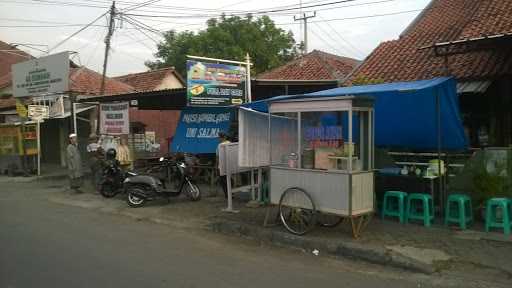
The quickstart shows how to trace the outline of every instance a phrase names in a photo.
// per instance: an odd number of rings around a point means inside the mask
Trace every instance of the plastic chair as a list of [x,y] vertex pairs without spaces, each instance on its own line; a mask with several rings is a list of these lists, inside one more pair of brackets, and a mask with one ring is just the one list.
[[[432,222],[434,218],[434,213],[433,200],[430,194],[413,193],[408,195],[407,201],[406,224],[411,220],[419,220],[423,221],[425,227],[430,227]],[[420,205],[416,205],[419,203]]]
[[[512,209],[510,207],[512,200],[505,198],[492,198],[487,201],[486,206],[485,229],[487,233],[492,228],[502,228],[506,236],[510,235],[511,229],[510,213]],[[501,211],[502,217],[498,217],[498,207]]]
[[[401,224],[405,222],[405,200],[407,197],[407,193],[400,191],[386,191],[384,195],[382,208],[381,217],[383,220],[387,216],[398,217]],[[396,205],[391,205],[393,204],[391,201],[392,199],[396,200]]]
[[473,214],[471,200],[469,196],[462,194],[452,194],[448,196],[445,212],[445,225],[452,223],[457,223],[461,229],[465,230],[468,224],[473,222]]

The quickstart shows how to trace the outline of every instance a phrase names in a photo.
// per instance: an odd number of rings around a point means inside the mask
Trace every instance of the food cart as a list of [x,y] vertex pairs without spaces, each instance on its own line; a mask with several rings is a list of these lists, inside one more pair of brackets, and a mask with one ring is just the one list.
[[269,103],[270,175],[270,202],[279,208],[279,218],[289,232],[300,235],[304,234],[316,225],[318,213],[342,217],[350,220],[353,236],[357,238],[369,221],[374,211],[374,122],[373,98],[361,96],[330,97],[303,98],[273,101]]

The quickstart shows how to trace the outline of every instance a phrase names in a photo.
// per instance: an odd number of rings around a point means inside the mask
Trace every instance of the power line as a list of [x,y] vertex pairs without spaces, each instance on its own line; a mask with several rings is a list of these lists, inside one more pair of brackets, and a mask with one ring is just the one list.
[[332,44],[324,39],[324,38],[315,32],[314,29],[311,29],[311,32],[318,38],[328,46],[336,53],[342,55],[341,51],[339,51],[336,47],[332,46]]
[[[347,40],[328,22],[323,22],[328,25],[328,26],[342,41],[346,43],[348,47],[352,49],[353,52],[357,52],[354,54],[359,54],[359,56],[364,57],[365,53],[360,50],[360,49],[353,45]],[[325,32],[322,27],[318,24],[314,24],[316,25],[329,36],[333,40],[336,42],[329,33]],[[320,15],[319,18],[323,19]]]
[[[424,9],[417,9],[413,10],[401,11],[389,13],[377,14],[361,16],[352,17],[340,18],[328,19],[322,20],[312,21],[309,23],[319,23],[337,21],[352,20],[359,19],[372,18],[379,17],[396,15],[424,11]],[[291,22],[289,23],[276,23],[276,25],[297,25],[298,23]]]
[[66,38],[51,48],[50,47],[49,52],[53,51],[55,49],[73,37],[78,34],[92,25],[97,21],[100,19],[110,11],[107,11],[101,15],[91,22],[83,27]]
[[[261,14],[275,13],[278,12],[289,11],[301,9],[301,7],[292,7],[293,8],[289,8],[273,9],[264,11],[251,11],[253,12],[248,11],[240,14],[231,13],[233,14],[229,14],[233,16],[239,15],[237,16],[243,15],[252,14],[250,15]],[[356,1],[357,0],[340,0],[342,1],[337,1],[326,3],[316,4],[307,6],[303,6],[302,8],[308,8],[324,6],[337,4]],[[177,18],[177,16],[163,15],[159,15],[139,14],[125,14],[131,16],[146,17],[173,18]],[[207,15],[191,15],[187,17],[198,17],[205,16]],[[221,16],[223,15],[217,15],[217,17]],[[212,16],[208,16],[206,17],[210,17]]]

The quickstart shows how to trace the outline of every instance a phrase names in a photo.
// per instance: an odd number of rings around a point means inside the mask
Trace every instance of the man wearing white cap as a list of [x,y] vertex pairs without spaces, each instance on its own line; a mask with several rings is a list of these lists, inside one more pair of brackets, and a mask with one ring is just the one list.
[[83,192],[79,190],[82,184],[82,166],[81,157],[77,147],[77,134],[69,134],[69,144],[67,147],[67,161],[68,173],[70,181],[70,188],[76,192],[80,193]]

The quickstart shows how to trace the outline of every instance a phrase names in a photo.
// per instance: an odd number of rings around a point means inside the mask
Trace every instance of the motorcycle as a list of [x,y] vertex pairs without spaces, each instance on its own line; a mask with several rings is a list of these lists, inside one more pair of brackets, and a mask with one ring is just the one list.
[[150,175],[138,175],[126,178],[123,183],[126,191],[128,205],[132,207],[141,207],[148,201],[160,198],[165,198],[169,200],[172,197],[176,197],[184,193],[191,201],[198,201],[201,197],[201,192],[198,186],[191,179],[189,170],[184,162],[171,160],[160,157],[159,171],[164,172],[159,174],[160,178]]
[[102,179],[99,185],[99,191],[102,196],[106,198],[111,198],[117,195],[117,194],[125,191],[124,184],[125,179],[129,177],[137,176],[137,174],[133,172],[124,172],[119,165],[118,161],[112,160],[114,161],[107,161],[107,163],[103,169],[102,175]]

